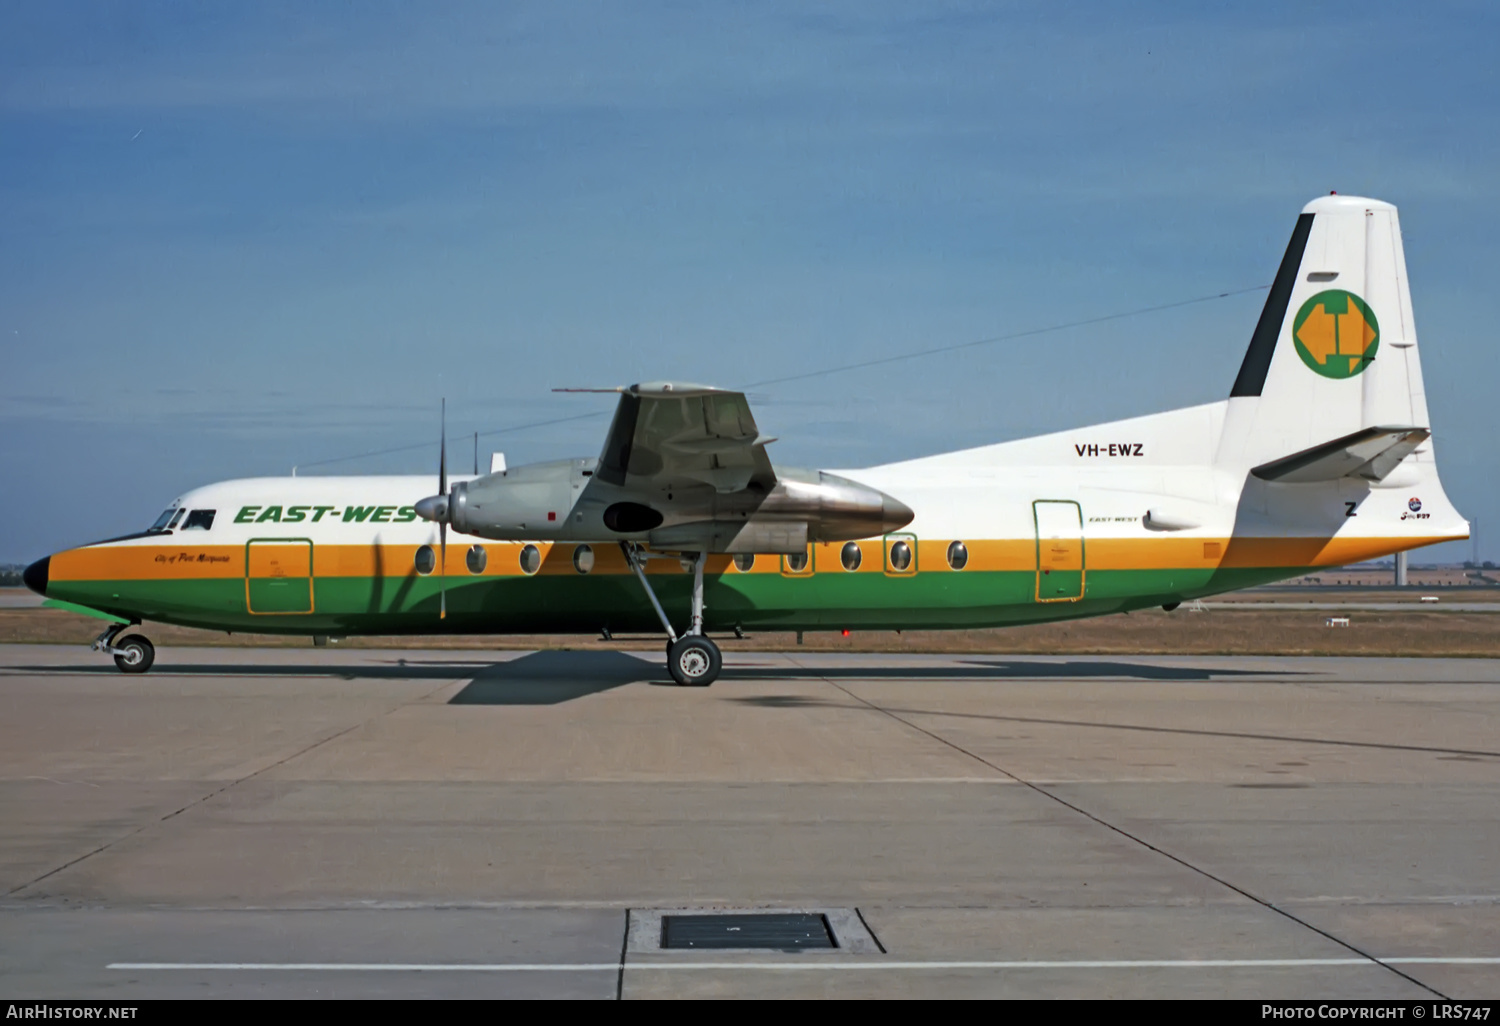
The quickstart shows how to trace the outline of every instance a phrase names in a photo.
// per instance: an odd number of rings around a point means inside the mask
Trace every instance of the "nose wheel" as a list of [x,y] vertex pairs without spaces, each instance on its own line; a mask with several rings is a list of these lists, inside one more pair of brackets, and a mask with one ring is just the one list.
[[138,674],[147,672],[154,663],[154,647],[148,639],[140,635],[129,635],[115,646],[116,650],[113,658],[117,666],[122,672]]
[[112,655],[119,670],[125,673],[139,674],[147,672],[153,666],[155,655],[154,646],[146,637],[136,634],[128,635],[117,642],[118,636],[131,625],[123,623],[113,623],[94,642],[91,647],[95,651],[100,651]]

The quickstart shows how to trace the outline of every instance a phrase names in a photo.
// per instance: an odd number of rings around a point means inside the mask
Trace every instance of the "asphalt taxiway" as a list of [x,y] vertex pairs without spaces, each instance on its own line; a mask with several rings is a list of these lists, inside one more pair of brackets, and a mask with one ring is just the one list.
[[[672,687],[655,657],[623,653],[161,648],[152,674],[129,678],[86,649],[9,644],[0,654],[0,990],[13,997],[308,996],[949,996],[1495,998],[1500,982],[1500,660],[730,654],[723,679],[707,690]],[[825,910],[843,943],[828,951],[656,950],[664,910]]]

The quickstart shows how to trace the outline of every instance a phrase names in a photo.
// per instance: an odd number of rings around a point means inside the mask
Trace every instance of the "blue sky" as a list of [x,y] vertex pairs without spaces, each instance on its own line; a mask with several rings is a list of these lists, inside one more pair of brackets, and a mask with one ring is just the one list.
[[[1491,4],[1141,4],[1062,9],[1055,4],[67,3],[0,6],[0,561],[16,561],[146,524],[176,493],[217,479],[273,473],[343,455],[431,442],[430,448],[326,466],[338,472],[426,472],[435,462],[438,398],[447,396],[452,436],[599,411],[602,416],[484,438],[515,462],[597,452],[611,400],[549,391],[673,377],[731,386],[1268,283],[1302,204],[1329,189],[1378,196],[1400,207],[1444,486],[1481,530],[1485,558],[1500,559],[1500,477],[1493,451],[1499,310],[1494,192],[1500,160],[1499,16]],[[1261,304],[1254,294],[916,361],[751,390],[759,420],[783,463],[838,467],[873,463],[1222,398],[1227,393]],[[1468,545],[1428,551],[1464,559]]]

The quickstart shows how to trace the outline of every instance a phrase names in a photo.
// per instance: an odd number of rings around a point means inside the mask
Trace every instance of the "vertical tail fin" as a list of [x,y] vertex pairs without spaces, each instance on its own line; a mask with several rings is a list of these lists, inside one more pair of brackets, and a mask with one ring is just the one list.
[[[1249,468],[1373,427],[1429,428],[1397,210],[1390,203],[1358,197],[1330,195],[1310,202],[1301,213],[1232,390],[1218,456],[1220,465]],[[1411,460],[1432,461],[1430,440]]]

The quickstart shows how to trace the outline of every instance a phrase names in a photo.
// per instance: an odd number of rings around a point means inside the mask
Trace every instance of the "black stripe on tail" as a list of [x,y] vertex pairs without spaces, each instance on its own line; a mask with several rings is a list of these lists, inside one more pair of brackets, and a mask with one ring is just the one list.
[[1260,396],[1262,392],[1299,269],[1315,214],[1303,213],[1299,217],[1291,239],[1266,301],[1238,375],[1230,393],[1231,397]]

